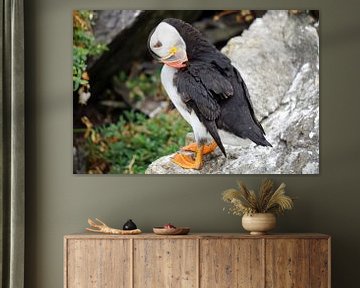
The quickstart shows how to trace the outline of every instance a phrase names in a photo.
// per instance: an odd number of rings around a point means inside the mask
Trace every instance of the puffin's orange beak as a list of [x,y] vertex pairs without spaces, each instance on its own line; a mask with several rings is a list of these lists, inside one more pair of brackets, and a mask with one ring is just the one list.
[[189,61],[188,60],[186,52],[177,48],[178,47],[171,47],[169,50],[169,54],[164,57],[163,57],[159,60],[162,60],[160,61],[167,65],[176,68],[181,68],[186,66],[185,62]]

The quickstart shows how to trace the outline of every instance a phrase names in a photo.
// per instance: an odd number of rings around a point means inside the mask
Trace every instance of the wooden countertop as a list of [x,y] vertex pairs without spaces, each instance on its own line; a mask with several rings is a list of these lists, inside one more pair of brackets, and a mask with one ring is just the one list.
[[136,235],[113,235],[97,233],[83,232],[85,233],[78,233],[66,235],[63,237],[66,239],[162,239],[166,238],[183,239],[207,239],[211,238],[232,239],[242,239],[246,238],[257,239],[328,239],[331,237],[328,235],[317,233],[294,233],[278,234],[276,233],[264,235],[252,235],[244,233],[190,233],[187,235],[157,235],[153,233],[144,233]]

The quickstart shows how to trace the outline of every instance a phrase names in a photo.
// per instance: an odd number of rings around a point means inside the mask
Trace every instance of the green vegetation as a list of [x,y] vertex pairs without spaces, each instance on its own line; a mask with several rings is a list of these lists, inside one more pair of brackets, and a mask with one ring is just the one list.
[[143,72],[138,75],[130,77],[123,71],[119,72],[118,81],[124,83],[129,90],[129,99],[135,102],[145,100],[145,98],[158,98],[163,96],[160,78],[160,68],[153,73],[149,74]]
[[93,12],[89,10],[78,10],[73,12],[73,90],[76,91],[81,86],[88,84],[88,76],[86,72],[87,66],[87,60],[89,56],[96,56],[102,53],[107,49],[106,45],[100,43],[96,43],[95,38],[92,31],[92,26]]
[[185,135],[190,131],[190,127],[176,111],[171,112],[159,115],[153,118],[146,118],[143,114],[132,112],[125,112],[117,123],[93,129],[91,125],[87,125],[88,129],[84,136],[87,138],[86,148],[88,152],[88,159],[89,163],[88,173],[102,173],[133,174],[144,173],[149,164],[160,157],[166,155],[176,152],[179,148],[185,144]]

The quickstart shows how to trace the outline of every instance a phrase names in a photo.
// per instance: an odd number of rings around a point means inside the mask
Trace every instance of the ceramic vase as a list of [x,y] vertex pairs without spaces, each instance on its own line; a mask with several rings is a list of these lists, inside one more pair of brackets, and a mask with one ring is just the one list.
[[270,213],[254,213],[256,214],[248,215],[243,215],[242,220],[242,225],[245,230],[249,231],[251,235],[262,235],[275,228],[276,224],[276,218],[274,214]]

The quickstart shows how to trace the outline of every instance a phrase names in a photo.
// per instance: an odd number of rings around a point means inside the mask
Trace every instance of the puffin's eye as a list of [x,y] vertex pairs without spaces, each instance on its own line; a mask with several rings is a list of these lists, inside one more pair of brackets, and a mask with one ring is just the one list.
[[156,41],[158,42],[152,47],[157,48],[158,48],[162,47],[162,43],[160,41]]

